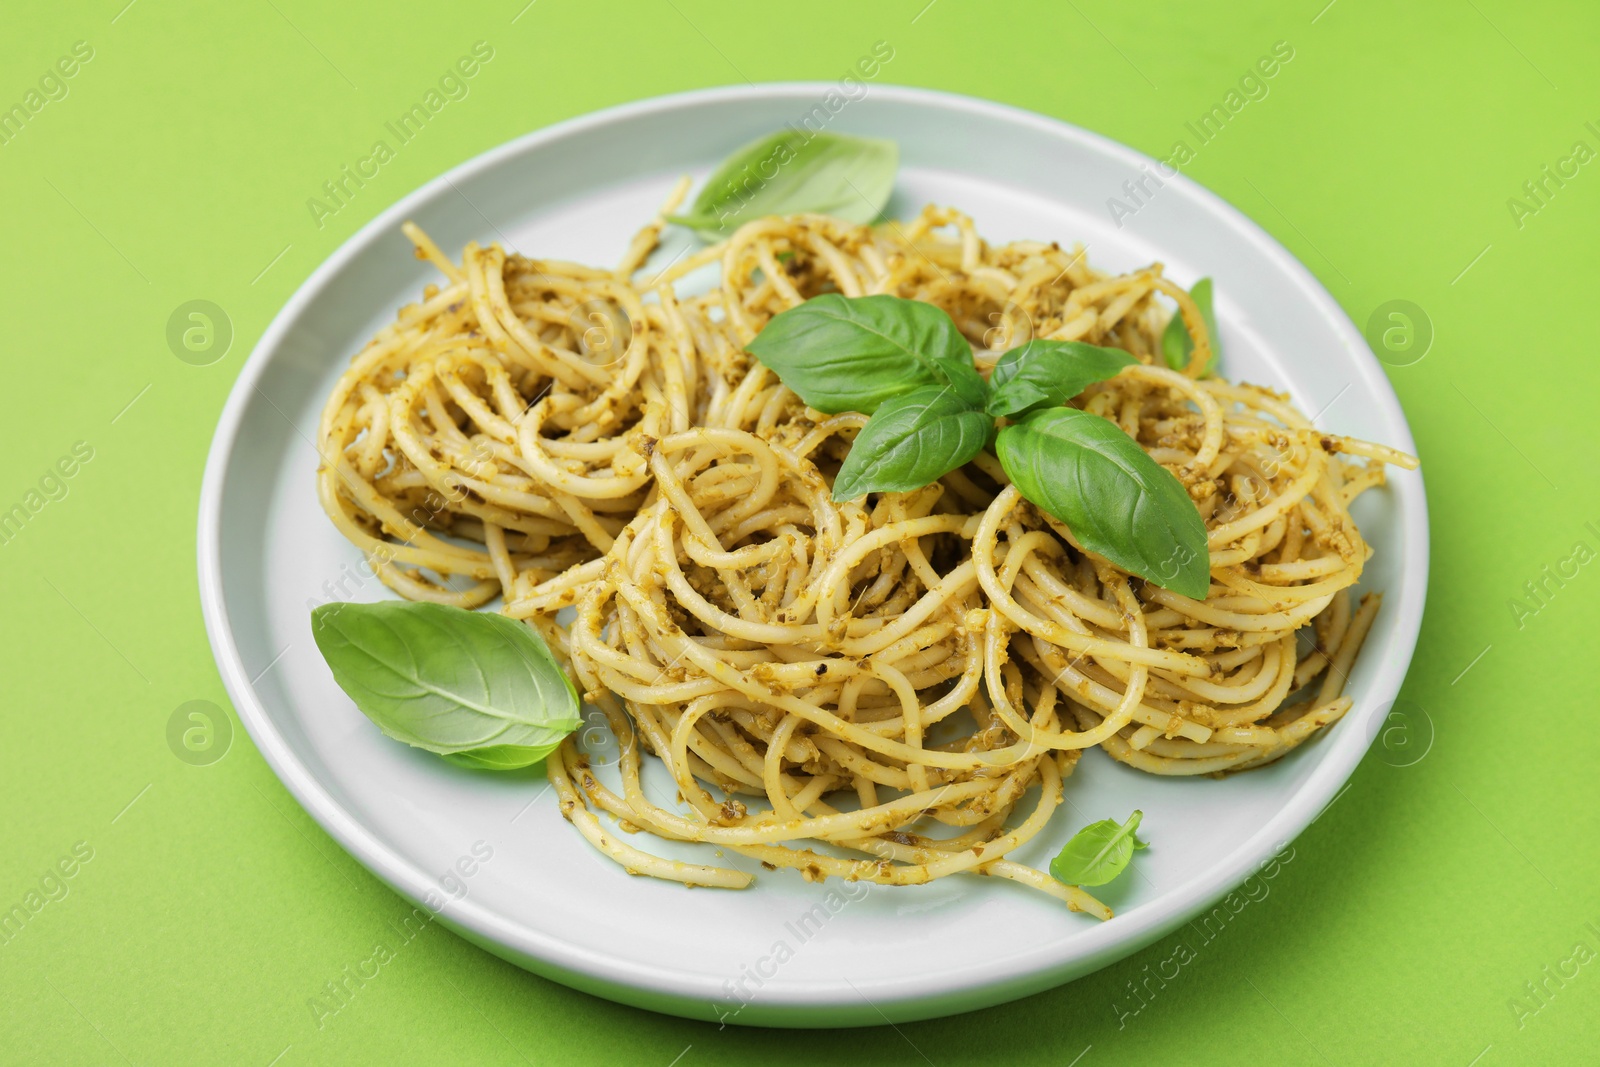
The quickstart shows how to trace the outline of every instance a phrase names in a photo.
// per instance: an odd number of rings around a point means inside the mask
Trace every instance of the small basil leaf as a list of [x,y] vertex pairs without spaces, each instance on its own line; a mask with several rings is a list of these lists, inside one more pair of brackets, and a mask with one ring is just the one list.
[[[1212,279],[1206,277],[1198,280],[1189,292],[1199,309],[1210,337],[1211,355],[1203,374],[1210,375],[1216,372],[1221,345],[1213,308]],[[1165,361],[1172,369],[1181,371],[1188,366],[1194,345],[1181,316],[1175,313],[1168,324],[1162,338],[1162,350]]]
[[999,432],[995,450],[1007,475],[1023,496],[1066,524],[1081,545],[1127,571],[1193,599],[1203,599],[1209,590],[1209,557],[1205,524],[1179,480],[1156,462],[1113,422],[1085,411],[1064,407],[1037,410]]
[[946,313],[935,305],[884,294],[851,298],[825,293],[775,316],[746,347],[808,405],[827,414],[855,411],[871,414],[885,400],[922,385],[945,385],[974,407],[982,407],[988,387],[973,365],[972,348]]
[[1099,886],[1114,880],[1127,866],[1135,849],[1147,847],[1145,843],[1139,842],[1134,833],[1142,818],[1142,812],[1135,810],[1126,822],[1120,824],[1110,818],[1090,824],[1079,831],[1050,863],[1050,874],[1064,884],[1079,886]]
[[1013,417],[1037,408],[1059,406],[1079,394],[1087,385],[1113,377],[1123,368],[1139,361],[1124,350],[1096,346],[1085,343],[1035,339],[1005,353],[991,372],[988,411],[996,417]]
[[499,615],[428,603],[387,601],[374,603],[330,603],[312,610],[312,634],[339,685],[385,735],[464,765],[493,769],[515,769],[540,761],[581,724],[577,692],[540,637],[524,623]]
[[747,221],[765,216],[810,213],[827,214],[850,222],[865,223],[875,220],[890,196],[898,163],[898,148],[895,142],[800,130],[784,130],[747,144],[730,155],[707,180],[691,208],[683,214],[668,216],[668,221],[691,228],[708,240],[722,239]]
[[946,386],[924,386],[882,403],[856,438],[834,482],[832,493],[834,501],[853,500],[869,492],[905,492],[923,487],[973,459],[985,447],[994,419],[964,400]]

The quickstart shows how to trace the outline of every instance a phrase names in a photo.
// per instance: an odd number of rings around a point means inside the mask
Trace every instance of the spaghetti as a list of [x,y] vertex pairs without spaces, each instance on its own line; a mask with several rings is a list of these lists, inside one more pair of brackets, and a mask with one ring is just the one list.
[[[1089,267],[1082,250],[1029,241],[990,246],[960,212],[930,206],[911,223],[867,227],[815,215],[761,218],[651,277],[640,271],[664,227],[660,218],[642,230],[615,271],[467,246],[458,265],[409,223],[405,233],[445,277],[359,352],[331,394],[319,427],[321,504],[387,585],[405,597],[475,608],[503,595],[502,612],[535,626],[572,671],[620,744],[620,793],[600,782],[573,737],[545,761],[564,815],[596,847],[631,872],[697,885],[743,888],[753,879],[738,869],[661,859],[627,842],[636,832],[707,844],[805,875],[907,885],[965,872],[1017,880],[1102,919],[1111,911],[1087,893],[1007,857],[1047,825],[1080,753],[1091,746],[1146,773],[1195,776],[1254,767],[1277,759],[1349,710],[1342,688],[1380,604],[1380,595],[1351,596],[1370,551],[1349,513],[1350,500],[1416,460],[1385,447],[1319,432],[1281,393],[1201,375],[1212,348],[1201,313],[1158,265],[1115,277]],[[865,415],[825,415],[807,408],[744,348],[774,315],[820,293],[900,295],[944,308],[973,344],[979,370],[1031,336],[1120,347],[1142,360],[1074,402],[1116,423],[1183,483],[1207,524],[1212,589],[1200,602],[1144,582],[1081,548],[1067,528],[1020,497],[990,453],[918,491],[834,503],[829,486]],[[1174,299],[1195,349],[1182,373],[1158,363],[1167,314],[1156,296]],[[686,810],[654,803],[640,781],[645,754],[670,770]],[[720,283],[693,293],[685,278],[715,264]]]

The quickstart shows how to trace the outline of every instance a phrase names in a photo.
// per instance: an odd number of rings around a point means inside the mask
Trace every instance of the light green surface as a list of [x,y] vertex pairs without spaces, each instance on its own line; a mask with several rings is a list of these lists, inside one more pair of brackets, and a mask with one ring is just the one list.
[[[1600,79],[1592,55],[1600,20],[1591,4],[1296,2],[1173,6],[1032,3],[1010,14],[967,0],[790,4],[781,20],[751,6],[670,0],[615,9],[560,0],[395,5],[372,13],[306,0],[249,0],[233,6],[101,0],[85,5],[8,5],[0,38],[0,107],[10,107],[80,39],[94,54],[0,151],[5,388],[0,510],[19,503],[78,441],[94,452],[0,551],[7,703],[0,715],[0,908],[24,905],[56,861],[92,851],[0,948],[3,1063],[633,1063],[862,1062],[1470,1064],[1593,1062],[1600,1030],[1600,929],[1596,610],[1600,566],[1572,557],[1577,541],[1600,550],[1593,405],[1600,379],[1590,344],[1600,203],[1600,162],[1587,162],[1518,221],[1507,201],[1583,143],[1600,151]],[[644,96],[741,80],[836,79],[879,39],[896,50],[879,80],[968,92],[1058,116],[1161,156],[1279,40],[1295,56],[1185,169],[1271,230],[1315,272],[1360,325],[1385,301],[1413,300],[1432,321],[1434,344],[1422,361],[1390,369],[1426,461],[1434,535],[1429,611],[1406,689],[1413,739],[1433,731],[1432,750],[1376,749],[1256,902],[1212,939],[1185,934],[1195,957],[1134,1016],[1128,986],[1173,956],[1177,938],[1062,989],[978,1014],[896,1028],[804,1035],[724,1030],[603,1003],[524,973],[433,927],[402,946],[394,927],[409,909],[330,841],[281,788],[238,726],[225,759],[196,767],[168,749],[167,720],[187,700],[225,702],[197,605],[193,529],[203,459],[222,401],[254,341],[299,282],[350,233],[412,187],[480,151],[553,121]],[[479,39],[495,48],[464,100],[454,101],[319,230],[304,203]],[[164,338],[170,312],[193,298],[223,306],[236,333],[226,358],[206,367],[175,359]],[[306,1001],[379,942],[396,957],[320,1030]],[[1541,579],[1549,594],[1518,616],[1507,602]],[[1564,585],[1542,577],[1567,559]]]

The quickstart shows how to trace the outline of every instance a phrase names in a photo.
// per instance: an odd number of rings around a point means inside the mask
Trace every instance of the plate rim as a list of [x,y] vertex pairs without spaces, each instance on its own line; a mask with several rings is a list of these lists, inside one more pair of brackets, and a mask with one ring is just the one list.
[[[953,982],[943,975],[908,975],[847,988],[816,980],[774,985],[734,1023],[840,1025],[846,1014],[863,1023],[920,1018],[988,1006],[1073,979],[1139,950],[1222,898],[1309,826],[1353,773],[1376,735],[1371,720],[1377,710],[1397,697],[1415,651],[1426,601],[1430,541],[1425,487],[1419,470],[1415,492],[1397,494],[1397,524],[1409,534],[1399,547],[1392,636],[1369,687],[1367,709],[1353,709],[1346,720],[1363,726],[1322,740],[1329,750],[1281,809],[1236,847],[1199,873],[1115,921],[1086,930],[1070,952],[1036,965]],[[586,129],[660,112],[714,102],[816,96],[832,88],[830,82],[784,81],[707,88],[657,96],[588,112],[513,138],[455,165],[402,196],[342,242],[296,289],[265,328],[229,390],[206,459],[198,508],[197,555],[200,600],[209,644],[235,711],[274,774],[306,812],[367,870],[414,904],[428,899],[434,885],[428,874],[391,851],[319,783],[280,735],[248,676],[231,629],[221,566],[222,503],[226,471],[253,395],[291,327],[324,287],[373,242],[391,234],[412,211],[459,181],[493,169],[506,159]],[[583,947],[490,910],[470,898],[448,903],[435,917],[469,940],[555,981],[637,1005],[643,992],[650,1008],[703,1019],[722,994],[712,978]],[[1393,387],[1352,319],[1303,263],[1252,219],[1214,192],[1182,173],[1164,179],[1183,188],[1254,246],[1304,294],[1335,330],[1381,407],[1379,415],[1403,431],[1392,446],[1416,454],[1410,427]],[[878,83],[872,94],[904,103],[950,109],[1027,126],[1139,167],[1157,161],[1120,142],[1060,119],[1003,103],[935,89]],[[871,995],[869,1012],[849,1012],[850,1005]]]

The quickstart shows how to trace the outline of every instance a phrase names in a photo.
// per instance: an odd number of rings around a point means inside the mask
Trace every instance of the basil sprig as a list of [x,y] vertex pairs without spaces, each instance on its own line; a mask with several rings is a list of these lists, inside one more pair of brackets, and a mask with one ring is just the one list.
[[691,228],[710,241],[724,238],[744,222],[765,216],[816,212],[863,224],[875,220],[890,196],[898,163],[898,146],[891,141],[790,129],[761,138],[736,150],[713,173],[688,211],[668,217],[668,221]]
[[1050,874],[1064,884],[1079,886],[1100,886],[1112,881],[1127,867],[1134,851],[1148,847],[1147,843],[1138,839],[1135,832],[1142,818],[1142,811],[1135,810],[1125,822],[1119,824],[1114,819],[1104,819],[1086,826],[1073,837],[1050,864]]
[[[1169,321],[1162,338],[1162,355],[1170,368],[1181,371],[1187,367],[1194,347],[1194,343],[1180,315],[1175,313]],[[1203,375],[1210,375],[1216,372],[1220,351],[1220,339],[1214,314],[1212,281],[1208,276],[1198,280],[1190,290],[1190,295],[1200,310],[1210,338],[1211,354]]]
[[947,314],[933,304],[884,295],[850,298],[827,293],[775,316],[747,348],[808,405],[826,413],[856,411],[869,414],[834,482],[831,495],[839,502],[874,492],[906,492],[928,484],[975,458],[990,440],[1007,475],[1022,496],[1067,525],[1079,544],[1132,574],[1197,600],[1210,589],[1206,526],[1181,483],[1110,420],[1063,405],[1090,384],[1108,379],[1138,361],[1126,352],[1082,343],[1035,339],[1004,355],[986,383],[973,367],[971,347]]
[[542,760],[581,724],[579,696],[541,638],[527,624],[500,615],[428,603],[389,601],[372,603],[328,603],[312,610],[312,634],[337,683],[384,734],[464,766],[498,770],[522,768]]

